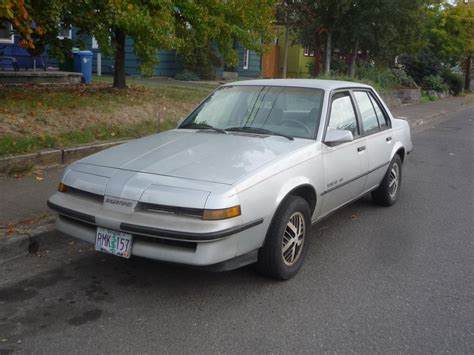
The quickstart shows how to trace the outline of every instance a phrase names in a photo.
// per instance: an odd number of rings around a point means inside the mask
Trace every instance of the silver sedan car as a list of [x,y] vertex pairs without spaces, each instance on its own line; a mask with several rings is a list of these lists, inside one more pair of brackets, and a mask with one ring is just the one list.
[[77,161],[66,169],[57,191],[48,201],[49,207],[58,213],[57,229],[63,233],[94,244],[96,250],[127,258],[135,256],[220,270],[228,270],[254,263],[263,274],[279,279],[287,279],[295,275],[302,265],[310,241],[312,225],[336,210],[370,192],[375,203],[385,206],[393,205],[399,196],[403,162],[412,149],[409,126],[405,120],[394,118],[380,97],[372,87],[358,83],[320,80],[254,80],[227,84],[217,89],[194,110],[176,129],[128,142]]

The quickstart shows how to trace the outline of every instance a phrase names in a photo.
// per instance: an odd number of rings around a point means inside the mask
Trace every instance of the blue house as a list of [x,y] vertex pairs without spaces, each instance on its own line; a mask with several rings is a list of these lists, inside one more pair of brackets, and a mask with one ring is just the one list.
[[[0,28],[0,56],[7,56],[17,58],[20,69],[32,69],[36,62],[36,69],[41,68],[43,62],[46,67],[53,67],[57,68],[61,65],[55,58],[49,57],[46,50],[40,57],[32,58],[28,52],[24,49],[19,47],[18,41],[18,37],[11,34],[11,25],[7,24],[2,28]],[[240,77],[258,77],[261,73],[261,56],[253,51],[246,49],[241,46],[237,46],[239,57],[239,64],[235,68],[231,69],[234,75]],[[184,70],[184,66],[180,57],[175,50],[161,50],[157,52],[159,64],[154,68],[154,75],[161,76],[173,77]],[[127,75],[140,75],[139,66],[139,61],[133,50],[133,40],[127,37],[125,49],[125,70]],[[98,63],[97,58],[100,51],[97,43],[94,38],[86,37],[82,39],[85,43],[85,49],[89,49],[94,53],[93,58],[93,72],[97,73],[97,67]],[[101,73],[105,74],[109,74],[113,73],[113,65],[114,61],[112,57],[101,55]],[[65,30],[60,33],[60,38],[69,38],[73,40],[79,38],[76,29],[71,30]],[[0,69],[12,69],[11,61],[6,60],[0,60]],[[224,71],[228,71],[228,68],[220,67],[216,67],[216,78],[222,78]]]
[[[261,56],[255,52],[244,48],[241,46],[237,46],[239,58],[239,64],[233,69],[239,77],[258,77],[261,73]],[[180,57],[175,50],[161,50],[157,52],[158,64],[154,70],[154,75],[161,76],[173,77],[184,70],[184,66]],[[133,50],[133,40],[127,36],[125,46],[125,70],[127,75],[139,75],[139,60]],[[101,52],[94,38],[89,38],[85,40],[86,44],[86,49],[92,50],[94,54],[93,59],[93,72],[97,73],[97,54]],[[101,65],[102,73],[112,73],[114,61],[112,57],[106,57],[102,56]],[[222,78],[224,67],[216,67],[216,78]]]
[[43,53],[42,55],[34,57],[25,49],[20,47],[19,42],[19,37],[14,35],[13,34],[11,23],[6,22],[0,22],[0,69],[13,69],[15,68],[12,62],[9,58],[15,58],[17,64],[19,69],[29,70],[35,68],[41,69],[45,70],[48,62],[48,57],[47,53]]

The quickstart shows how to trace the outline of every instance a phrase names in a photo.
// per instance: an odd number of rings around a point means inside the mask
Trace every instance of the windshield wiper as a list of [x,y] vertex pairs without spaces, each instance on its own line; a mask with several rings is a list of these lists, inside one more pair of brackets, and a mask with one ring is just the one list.
[[226,134],[228,133],[223,129],[217,128],[212,126],[208,124],[202,123],[190,123],[179,127],[182,128],[201,129],[211,129],[219,133]]
[[267,129],[255,127],[245,126],[241,127],[231,127],[224,130],[228,131],[243,132],[261,134],[265,134],[279,136],[284,137],[290,140],[294,140],[294,137],[281,133],[272,131]]

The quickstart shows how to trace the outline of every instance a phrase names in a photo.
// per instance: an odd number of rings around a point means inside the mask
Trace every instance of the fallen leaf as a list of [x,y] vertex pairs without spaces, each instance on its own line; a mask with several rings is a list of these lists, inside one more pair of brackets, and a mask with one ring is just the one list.
[[43,178],[45,177],[37,176],[34,178],[38,181],[41,181],[45,179]]

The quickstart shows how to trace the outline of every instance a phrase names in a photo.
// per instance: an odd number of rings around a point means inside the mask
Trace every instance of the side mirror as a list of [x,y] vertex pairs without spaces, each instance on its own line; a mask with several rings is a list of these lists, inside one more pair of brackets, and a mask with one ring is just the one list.
[[176,128],[180,128],[179,127],[183,122],[185,119],[186,118],[181,118],[177,121],[176,126]]
[[326,133],[326,137],[325,138],[324,143],[331,146],[334,145],[347,142],[351,142],[354,139],[351,131],[347,130],[340,130],[328,129]]

